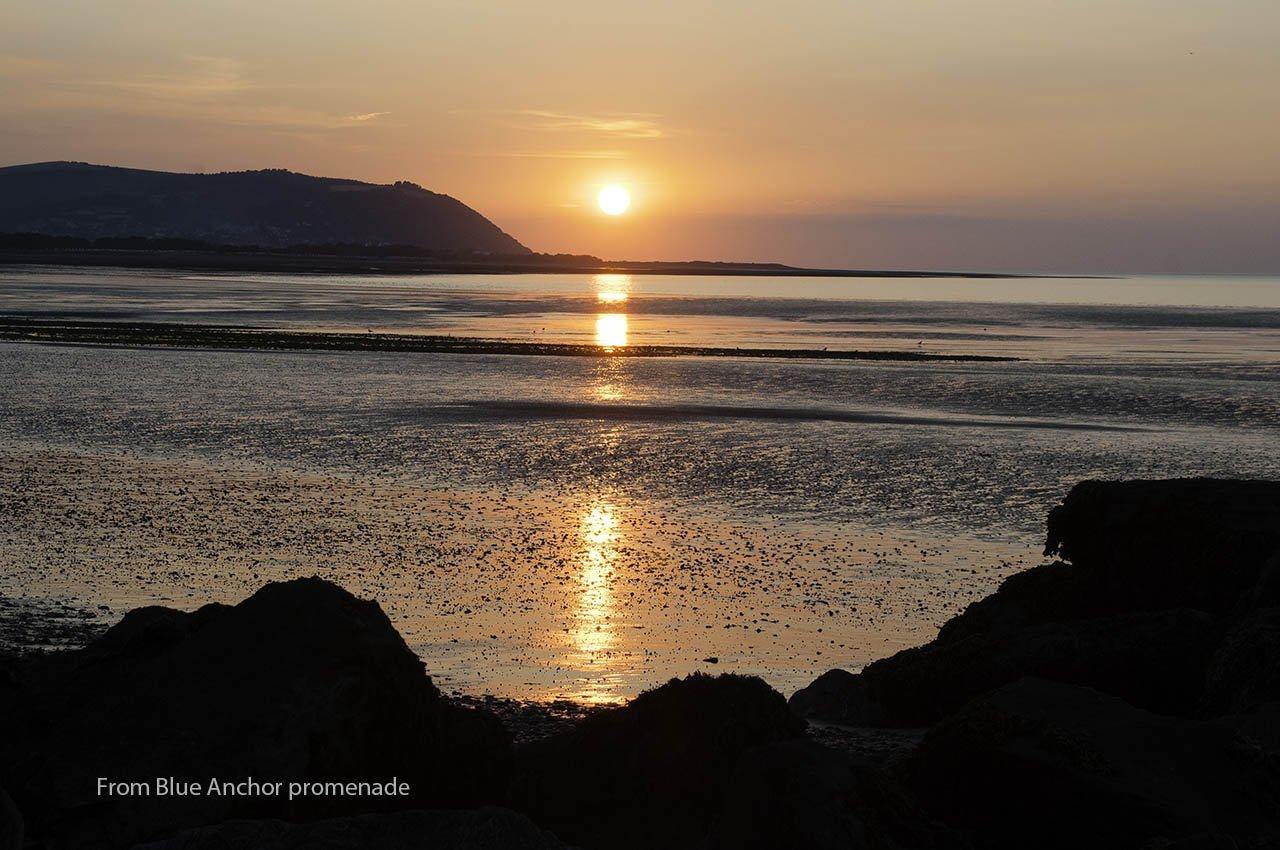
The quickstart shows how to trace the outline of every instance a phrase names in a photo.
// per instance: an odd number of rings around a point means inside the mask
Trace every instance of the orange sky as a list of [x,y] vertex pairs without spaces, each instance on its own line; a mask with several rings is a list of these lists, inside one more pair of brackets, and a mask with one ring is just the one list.
[[[1063,270],[1280,270],[1274,239],[1280,182],[1280,4],[1258,0],[1112,0],[896,0],[765,2],[362,2],[8,2],[0,10],[0,163],[68,159],[172,170],[221,170],[272,167],[385,182],[405,178],[464,199],[534,249],[639,259],[706,257],[853,265],[978,265]],[[630,185],[635,201],[628,215],[606,219],[591,202],[605,181]]]

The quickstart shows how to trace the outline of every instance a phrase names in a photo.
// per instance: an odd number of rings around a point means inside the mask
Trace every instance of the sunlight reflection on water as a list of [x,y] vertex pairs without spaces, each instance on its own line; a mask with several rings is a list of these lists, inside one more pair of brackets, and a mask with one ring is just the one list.
[[[617,508],[608,501],[598,500],[591,504],[582,519],[579,532],[580,543],[577,603],[574,622],[570,634],[571,652],[567,661],[574,666],[591,668],[605,675],[611,667],[612,651],[618,642],[613,620],[616,614],[613,587],[619,542],[621,538]],[[607,702],[617,699],[616,689],[611,686],[607,676],[585,680],[583,691],[578,696],[592,702]]]
[[598,274],[593,276],[592,284],[599,302],[605,304],[616,304],[626,302],[630,295],[633,285],[631,276],[627,274]]
[[[628,316],[624,313],[602,313],[597,315],[595,326],[595,341],[598,346],[608,349],[626,347],[628,343]],[[622,305],[628,300],[632,286],[631,276],[626,274],[598,274],[593,277],[593,284],[598,302],[603,305]]]
[[597,345],[607,349],[618,348],[627,346],[628,326],[628,319],[625,314],[609,313],[596,316],[595,336]]

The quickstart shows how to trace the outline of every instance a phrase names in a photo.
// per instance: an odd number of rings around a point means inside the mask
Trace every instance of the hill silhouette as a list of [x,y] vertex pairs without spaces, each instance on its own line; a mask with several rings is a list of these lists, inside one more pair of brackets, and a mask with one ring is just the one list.
[[402,244],[433,250],[509,255],[529,253],[528,249],[479,213],[451,196],[431,192],[413,183],[373,184],[354,180],[308,176],[281,169],[203,174],[172,173],[68,162],[49,162],[0,168],[0,231],[31,232],[89,239],[132,237],[203,240],[212,243],[277,247],[308,243]]

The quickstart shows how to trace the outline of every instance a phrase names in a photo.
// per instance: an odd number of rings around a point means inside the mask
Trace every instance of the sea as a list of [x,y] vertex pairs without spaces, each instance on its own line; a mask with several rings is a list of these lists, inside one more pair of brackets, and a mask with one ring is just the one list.
[[[852,668],[932,637],[938,626],[1014,572],[1041,564],[1045,514],[1080,480],[1183,476],[1280,478],[1280,277],[850,278],[635,274],[259,274],[51,267],[0,267],[0,315],[595,344],[605,356],[170,349],[0,342],[0,555],[0,595],[78,607],[107,626],[133,605],[233,603],[267,581],[319,574],[379,603],[443,689],[524,699],[612,702],[692,670],[758,674],[786,694],[833,666]],[[610,356],[644,344],[1000,356],[1000,362]]]

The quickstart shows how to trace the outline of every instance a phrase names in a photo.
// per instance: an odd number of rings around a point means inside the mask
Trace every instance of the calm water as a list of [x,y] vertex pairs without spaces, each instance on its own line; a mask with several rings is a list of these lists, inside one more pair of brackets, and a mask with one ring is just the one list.
[[[569,583],[576,601],[527,599],[503,609],[503,621],[533,624],[502,634],[420,618],[412,642],[431,666],[466,689],[601,698],[623,695],[727,649],[707,612],[755,612],[751,623],[777,621],[778,608],[795,613],[774,644],[740,651],[737,664],[783,686],[839,663],[854,666],[922,636],[974,594],[988,590],[1019,553],[1033,564],[1046,511],[1079,479],[1197,475],[1280,476],[1280,279],[1176,278],[981,281],[630,276],[273,276],[9,269],[0,271],[0,314],[433,333],[626,345],[664,343],[1006,354],[1027,359],[1014,363],[801,362],[727,358],[611,359],[463,355],[183,351],[0,345],[0,438],[17,453],[51,450],[172,460],[446,491],[477,500],[528,499],[499,524],[514,536],[505,563],[475,599],[512,596],[501,577],[533,561],[547,566],[535,581]],[[607,640],[596,639],[634,609],[646,564],[659,564],[663,588],[676,596]],[[782,551],[764,554],[768,543],[829,553],[794,575],[781,570]],[[675,594],[695,556],[672,554],[694,527],[709,562]],[[819,576],[845,614],[827,618],[805,586]],[[868,536],[887,535],[886,561],[859,561]],[[148,594],[182,601],[196,592],[176,579]],[[423,605],[406,595],[383,601],[403,620]],[[454,587],[469,571],[469,550],[447,562]],[[929,551],[911,562],[890,556],[905,541]],[[87,579],[58,586],[82,599],[99,587]],[[864,583],[873,573],[893,586],[875,597]],[[48,567],[72,575],[84,565],[64,558]],[[423,575],[422,563],[409,563],[401,577]],[[575,653],[560,652],[575,634]]]
[[0,272],[0,314],[190,322],[271,327],[441,333],[509,339],[580,342],[613,345],[666,343],[700,345],[815,347],[999,353],[1044,360],[1087,357],[1130,361],[1145,358],[1166,366],[1185,359],[1276,363],[1280,320],[1280,280],[1273,278],[1161,278],[972,280],[868,278],[864,279],[643,275],[437,275],[431,276],[209,275],[109,270],[18,269]]

